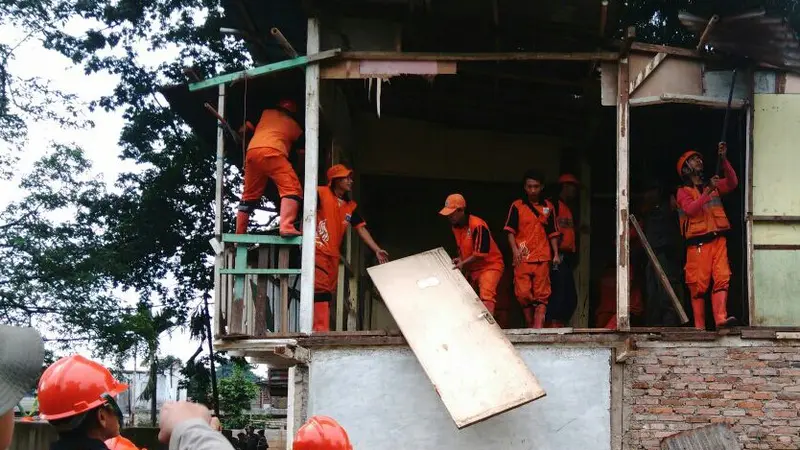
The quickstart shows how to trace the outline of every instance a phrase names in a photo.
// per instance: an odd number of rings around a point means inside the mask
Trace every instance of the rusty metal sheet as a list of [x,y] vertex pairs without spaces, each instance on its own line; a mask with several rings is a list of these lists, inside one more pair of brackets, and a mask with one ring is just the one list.
[[484,306],[460,271],[454,270],[450,257],[442,247],[367,269],[369,274],[404,336],[458,428],[463,428],[546,396],[536,378]]
[[660,446],[661,450],[743,450],[735,435],[725,424],[715,424],[679,433],[675,435],[663,439]]

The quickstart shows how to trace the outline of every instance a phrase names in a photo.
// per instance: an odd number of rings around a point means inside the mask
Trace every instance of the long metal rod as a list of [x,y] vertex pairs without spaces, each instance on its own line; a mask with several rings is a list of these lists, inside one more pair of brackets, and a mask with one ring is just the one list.
[[[307,65],[306,70],[306,84],[305,139],[306,143],[305,160],[305,174],[303,212],[301,262],[301,290],[299,317],[299,331],[303,333],[311,333],[313,323],[313,309],[315,258],[316,215],[319,160],[319,138],[320,70],[319,65]],[[318,53],[320,46],[320,32],[318,19],[309,17],[307,33],[307,54]]]
[[[719,142],[727,142],[727,133],[729,118],[733,97],[737,73],[736,67],[733,70],[727,105],[725,113],[721,137]],[[721,175],[723,159],[719,154],[717,160],[716,172],[715,172],[717,176]]]

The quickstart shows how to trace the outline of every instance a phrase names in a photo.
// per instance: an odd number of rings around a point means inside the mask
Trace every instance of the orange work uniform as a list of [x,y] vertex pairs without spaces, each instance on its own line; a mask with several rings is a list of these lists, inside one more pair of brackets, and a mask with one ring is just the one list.
[[290,197],[298,199],[302,198],[302,189],[299,179],[289,161],[288,156],[292,145],[302,134],[302,130],[298,123],[286,113],[273,109],[268,109],[263,111],[247,150],[244,179],[243,202],[260,201],[262,195],[269,179],[273,180],[281,198]]
[[536,304],[547,305],[551,293],[549,269],[552,258],[550,239],[560,236],[555,227],[553,205],[547,200],[542,203],[534,204],[527,200],[520,199],[513,202],[510,208],[504,230],[513,235],[521,254],[521,262],[515,267],[514,274],[515,293],[518,301],[524,308]]
[[724,176],[717,184],[717,189],[709,194],[700,193],[704,186],[683,186],[678,189],[677,196],[681,232],[686,241],[687,251],[685,270],[685,279],[690,291],[695,319],[695,328],[705,329],[704,296],[713,279],[712,301],[715,323],[719,325],[727,320],[727,295],[731,273],[727,253],[727,245],[724,233],[730,229],[730,223],[724,210],[720,196],[731,192],[738,184],[738,177],[728,161],[724,160],[723,166]]
[[465,226],[453,226],[452,230],[458,247],[459,255],[462,261],[474,255],[478,257],[466,267],[467,278],[479,294],[480,299],[489,312],[494,314],[497,294],[497,287],[503,274],[504,266],[502,254],[496,244],[485,221],[475,215],[469,215]]
[[357,206],[356,202],[349,199],[343,199],[336,196],[331,186],[317,187],[318,200],[316,241],[314,290],[315,294],[313,331],[330,331],[330,303],[337,288],[341,244],[348,225],[357,229],[367,225],[356,210]]

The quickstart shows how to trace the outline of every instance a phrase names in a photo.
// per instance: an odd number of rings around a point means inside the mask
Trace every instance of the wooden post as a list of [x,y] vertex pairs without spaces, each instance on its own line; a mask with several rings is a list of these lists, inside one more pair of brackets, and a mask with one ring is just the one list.
[[[255,277],[257,285],[254,308],[255,308],[254,314],[253,335],[257,337],[266,335],[268,329],[267,325],[268,317],[267,311],[269,307],[269,298],[268,294],[269,278],[267,275],[260,275]],[[268,268],[270,260],[270,248],[265,246],[258,248],[258,268]]]
[[616,259],[617,265],[617,329],[624,331],[630,330],[629,306],[630,296],[629,237],[629,225],[628,221],[629,207],[629,116],[630,109],[629,100],[629,63],[627,54],[619,60],[618,69],[617,129],[617,225],[616,229],[617,233]]
[[299,428],[304,424],[307,419],[308,397],[307,398],[309,375],[309,370],[308,366],[299,364],[289,368],[288,372],[287,415],[287,450],[291,450],[293,446],[293,439]]
[[747,284],[748,324],[755,323],[754,259],[753,230],[753,213],[754,209],[753,196],[753,182],[754,120],[755,70],[750,70],[750,89],[748,94],[749,100],[746,111],[746,134],[745,157],[745,181],[744,185],[745,205],[745,245]]
[[579,240],[579,257],[580,263],[575,269],[575,278],[578,303],[570,324],[575,328],[585,328],[589,327],[590,295],[591,290],[590,277],[591,260],[590,255],[590,233],[582,231],[584,225],[591,228],[591,168],[586,157],[582,155],[581,168],[579,178],[582,186],[580,197],[580,227],[576,230]]
[[[289,332],[289,286],[288,275],[283,275],[279,276],[280,284],[280,330],[275,330],[284,333]],[[278,255],[278,268],[282,269],[289,268],[290,251],[288,247],[284,246],[281,246]]]
[[[319,108],[320,104],[319,87],[320,68],[317,64],[306,65],[306,88],[305,139],[306,143],[305,160],[305,176],[302,229],[303,233],[301,264],[301,283],[299,321],[300,332],[311,333],[313,324],[313,310],[315,255],[316,216],[319,154]],[[313,17],[308,19],[307,38],[307,54],[319,53],[320,45],[320,33],[319,20]]]
[[[216,179],[215,188],[215,237],[220,243],[222,234],[223,200],[222,192],[223,188],[224,168],[224,132],[222,124],[220,123],[217,130],[216,153],[216,166],[215,175]],[[214,301],[213,332],[214,336],[223,334],[220,329],[220,319],[224,302],[221,278],[219,271],[224,263],[224,252],[220,252],[215,256],[214,271]],[[218,88],[218,113],[224,120],[225,112],[225,85],[221,84]]]

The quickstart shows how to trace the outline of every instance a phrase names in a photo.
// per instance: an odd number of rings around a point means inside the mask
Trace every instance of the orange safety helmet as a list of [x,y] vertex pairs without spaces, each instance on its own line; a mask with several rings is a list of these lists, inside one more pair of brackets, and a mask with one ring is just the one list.
[[561,175],[558,179],[558,183],[560,184],[569,183],[573,183],[577,185],[579,185],[580,184],[578,179],[572,174],[566,173]]
[[[42,375],[38,385],[38,394],[40,417],[46,420],[51,421],[77,416],[106,403],[113,402],[113,398],[128,389],[128,385],[117,381],[105,367],[80,355],[73,355],[59,360],[46,369]],[[118,407],[114,404],[115,409],[118,413]]]
[[325,416],[312,416],[298,431],[293,442],[293,450],[353,450],[347,433],[341,425],[332,418]]
[[287,110],[293,114],[297,114],[297,107],[296,103],[292,100],[287,99],[283,99],[278,102],[278,106],[283,109]]
[[694,150],[688,150],[679,157],[677,164],[677,171],[679,176],[683,176],[682,171],[684,165],[691,157],[696,155],[702,157],[700,153]]

